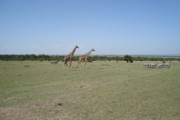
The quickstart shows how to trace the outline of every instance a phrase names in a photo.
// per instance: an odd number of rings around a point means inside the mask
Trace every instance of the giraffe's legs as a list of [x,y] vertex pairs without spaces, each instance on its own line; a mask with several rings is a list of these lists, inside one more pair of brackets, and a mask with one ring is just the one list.
[[68,62],[70,59],[71,58],[67,57],[65,58],[64,59],[64,66],[68,66]]
[[66,59],[64,57],[64,65],[65,67],[65,63]]
[[85,66],[87,69],[87,58],[85,58]]
[[67,60],[65,58],[64,62],[64,66],[67,66]]
[[78,63],[78,67],[80,67],[81,63],[82,62],[84,58],[82,57],[80,57]]
[[70,58],[70,62],[69,67],[70,68],[72,64],[72,58]]
[[78,69],[80,66],[80,61],[78,61]]

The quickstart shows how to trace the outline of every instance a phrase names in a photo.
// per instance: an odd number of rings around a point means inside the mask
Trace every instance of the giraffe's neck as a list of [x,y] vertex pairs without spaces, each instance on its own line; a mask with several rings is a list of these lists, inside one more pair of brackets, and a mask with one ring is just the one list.
[[87,57],[91,54],[92,50],[89,51],[89,52],[84,55],[87,56]]
[[76,46],[71,53],[70,52],[69,57],[72,57],[74,54],[76,50]]

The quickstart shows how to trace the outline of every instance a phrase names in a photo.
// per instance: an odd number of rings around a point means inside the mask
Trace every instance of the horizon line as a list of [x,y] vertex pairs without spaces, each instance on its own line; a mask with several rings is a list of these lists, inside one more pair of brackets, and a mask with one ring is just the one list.
[[[137,56],[172,56],[173,58],[173,56],[176,57],[176,56],[179,57],[180,57],[180,54],[93,54],[89,56],[122,56],[126,55]],[[31,53],[33,54],[0,54],[1,55],[51,55],[49,56],[53,55],[51,56],[56,55],[64,56],[68,54],[35,54]],[[73,56],[79,56],[83,54],[77,54]]]

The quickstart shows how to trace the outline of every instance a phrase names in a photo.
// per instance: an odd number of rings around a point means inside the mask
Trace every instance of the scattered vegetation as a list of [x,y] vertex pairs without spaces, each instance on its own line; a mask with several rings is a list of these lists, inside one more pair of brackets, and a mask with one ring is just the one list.
[[[125,60],[132,61],[130,60],[137,61],[172,61],[176,60],[180,61],[180,56],[171,56],[173,57],[169,56],[132,56],[128,55],[122,56],[109,55],[111,56],[103,55],[95,55],[93,56],[89,56],[89,60],[92,61],[118,61],[116,62]],[[34,54],[30,55],[26,54],[28,55],[0,55],[0,60],[7,61],[23,61],[27,60],[36,61],[49,61],[53,60],[58,61],[63,61],[64,57],[63,55],[36,55]],[[73,57],[74,61],[78,61],[79,56],[75,56]]]

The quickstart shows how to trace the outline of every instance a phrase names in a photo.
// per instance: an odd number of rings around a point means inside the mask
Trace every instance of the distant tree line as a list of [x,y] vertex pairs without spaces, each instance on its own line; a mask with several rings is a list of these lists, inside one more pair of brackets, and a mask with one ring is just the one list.
[[[172,57],[155,56],[132,56],[128,55],[122,56],[117,56],[109,55],[111,56],[105,55],[93,55],[95,56],[90,56],[88,59],[91,61],[117,61],[115,62],[122,61],[128,61],[126,62],[131,61],[173,61],[175,60],[180,61],[180,56]],[[63,55],[44,55],[46,54],[38,55],[32,54],[29,54],[25,55],[0,55],[0,60],[7,61],[23,61],[27,60],[34,61],[50,61],[54,60],[63,61],[64,57]],[[73,59],[74,61],[78,61],[79,56],[74,56]]]

